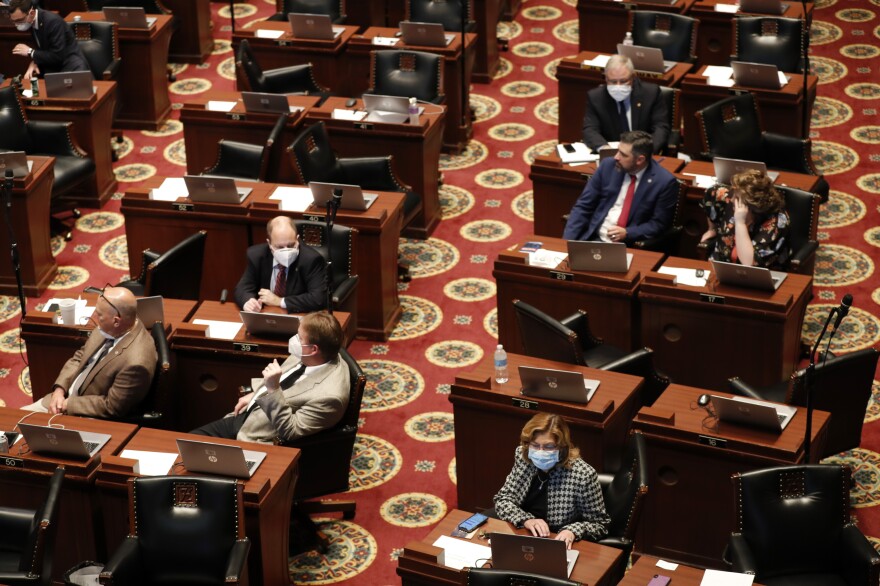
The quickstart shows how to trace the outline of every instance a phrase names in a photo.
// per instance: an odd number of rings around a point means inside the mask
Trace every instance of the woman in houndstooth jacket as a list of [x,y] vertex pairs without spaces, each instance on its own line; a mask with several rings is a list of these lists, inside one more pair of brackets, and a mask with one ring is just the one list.
[[538,413],[526,424],[521,432],[520,445],[516,448],[514,466],[501,489],[494,498],[495,510],[498,517],[519,527],[525,527],[535,536],[548,537],[551,532],[557,532],[556,539],[565,541],[569,549],[574,540],[587,539],[594,541],[605,537],[610,519],[606,511],[596,471],[579,457],[579,451],[571,442],[568,426],[560,416],[543,413]]

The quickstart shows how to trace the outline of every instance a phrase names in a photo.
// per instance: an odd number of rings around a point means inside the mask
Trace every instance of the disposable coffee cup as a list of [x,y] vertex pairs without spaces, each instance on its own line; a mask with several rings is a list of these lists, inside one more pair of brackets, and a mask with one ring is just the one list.
[[61,314],[61,323],[65,325],[75,325],[76,321],[75,319],[76,315],[76,299],[60,299],[58,302]]

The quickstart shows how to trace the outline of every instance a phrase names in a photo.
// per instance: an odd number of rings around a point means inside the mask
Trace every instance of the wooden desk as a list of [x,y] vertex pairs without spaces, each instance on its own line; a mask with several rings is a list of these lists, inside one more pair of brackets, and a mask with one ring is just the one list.
[[[658,558],[642,554],[628,571],[624,579],[619,582],[617,586],[645,586],[657,574],[671,578],[670,584],[677,586],[700,586],[704,575],[705,570],[680,564],[675,570],[667,570],[657,566]],[[754,582],[752,586],[762,586],[758,583]]]
[[70,201],[72,206],[80,206],[99,209],[108,201],[116,190],[117,183],[112,167],[111,131],[118,90],[116,82],[99,80],[93,82],[96,92],[91,99],[67,99],[46,97],[45,81],[39,79],[40,97],[22,100],[28,118],[32,120],[64,122],[72,122],[71,135],[78,145],[96,165],[95,173],[75,190],[62,196],[63,200]]
[[[622,42],[626,32],[629,31],[629,10],[646,10],[668,12],[678,14],[687,14],[696,0],[676,0],[671,4],[666,4],[651,2],[625,2],[606,0],[578,0],[577,5],[579,28],[579,50],[587,50],[600,51],[613,54],[617,52],[617,44]],[[702,24],[699,32],[702,34]]]
[[[488,356],[475,368],[456,377],[449,396],[454,416],[458,506],[473,510],[482,510],[493,506],[492,500],[512,468],[514,449],[519,443],[520,432],[527,421],[538,411],[562,415],[571,429],[573,444],[580,448],[582,458],[598,471],[617,468],[625,443],[628,428],[637,407],[637,392],[643,383],[642,378],[508,353],[509,382],[501,384],[494,382],[494,357]],[[602,382],[587,405],[523,396],[520,391],[522,385],[518,371],[519,365],[582,372],[585,378],[597,379]]]
[[[373,45],[373,39],[377,37],[394,37],[398,28],[372,27],[361,34],[353,37],[346,56],[348,63],[348,76],[352,90],[344,95],[360,95],[370,87],[370,52],[374,50],[395,49],[406,49],[438,54],[444,57],[444,84],[443,91],[446,98],[447,114],[443,142],[444,150],[459,152],[464,149],[472,136],[473,126],[468,106],[469,102],[469,88],[475,56],[474,46],[477,40],[477,34],[468,33],[465,37],[464,56],[466,85],[462,87],[462,42],[460,33],[445,47],[433,47],[409,45],[400,40],[392,47]],[[465,112],[461,109],[465,103]]]
[[[155,15],[156,23],[148,29],[118,28],[118,34],[120,53],[123,64],[120,68],[119,87],[119,96],[121,106],[115,121],[116,127],[128,129],[156,130],[169,115],[171,107],[168,92],[167,69],[169,45],[172,33],[171,15]],[[65,20],[70,24],[77,15],[84,21],[104,21],[103,14],[99,12],[70,12]]]
[[[49,216],[51,192],[54,179],[54,157],[27,157],[33,164],[31,171],[26,177],[13,179],[12,203],[10,215],[18,246],[21,275],[25,295],[36,297],[41,295],[48,287],[57,273],[58,267],[52,252],[50,240]],[[8,230],[0,230],[0,247],[6,254],[0,254],[0,294],[18,297],[17,281],[10,255],[10,242]]]
[[[298,474],[297,465],[299,449],[216,438],[208,438],[212,442],[265,452],[267,456],[251,478],[244,483],[245,533],[252,543],[248,559],[248,573],[251,584],[289,584],[288,563],[288,528],[294,489]],[[116,467],[112,469],[105,464],[96,474],[98,497],[104,514],[103,525],[106,537],[108,555],[112,554],[128,533],[128,494],[127,479],[135,475],[130,468]],[[176,439],[206,441],[206,437],[162,430],[142,428],[125,444],[124,449],[172,453],[177,453]],[[168,474],[185,475],[190,474],[177,462]],[[126,460],[113,459],[113,463],[125,464]]]
[[[550,154],[537,157],[531,166],[529,176],[533,184],[534,230],[536,234],[557,237],[561,237],[566,223],[564,218],[571,210],[590,178],[595,173],[597,166],[594,162],[575,166],[562,163],[555,150]],[[676,173],[684,166],[684,162],[678,158],[654,156],[654,160],[671,173]]]
[[[715,7],[719,4],[737,4],[730,0],[698,0],[693,6],[689,14],[700,21],[697,43],[697,58],[700,65],[720,65],[727,66],[734,51],[732,21],[737,16],[767,16],[754,13],[732,13],[716,11]],[[800,2],[787,2],[788,6],[781,17],[802,19],[804,14],[803,8]],[[807,20],[812,21],[814,4],[810,1],[807,5]]]
[[[238,141],[258,145],[264,145],[278,118],[277,114],[246,112],[239,92],[210,90],[188,100],[180,110],[180,120],[183,124],[187,169],[187,174],[200,174],[215,164],[218,156],[218,146],[221,139]],[[295,183],[291,157],[286,153],[286,149],[301,131],[307,110],[317,104],[320,98],[312,96],[287,96],[290,106],[302,109],[290,114],[280,139],[274,147],[277,153],[270,158],[270,171],[280,182]],[[238,103],[230,112],[207,109],[210,101],[229,101]]]
[[169,51],[169,61],[176,63],[203,63],[210,55],[213,48],[213,42],[211,26],[211,0],[163,0],[163,4],[170,10],[179,23],[179,27],[172,36]]
[[[250,385],[252,378],[259,378],[264,367],[274,359],[282,361],[289,356],[288,337],[259,337],[249,334],[243,326],[232,340],[207,337],[207,325],[195,324],[195,320],[213,320],[241,323],[239,309],[234,302],[202,301],[197,309],[185,323],[179,325],[172,334],[171,343],[177,362],[177,429],[188,431],[220,418],[231,412],[239,398],[239,385]],[[353,328],[349,313],[334,312],[346,335],[344,341],[346,347],[351,341],[349,335]],[[283,313],[279,308],[269,308],[266,313]]]
[[590,272],[571,272],[567,266],[567,260],[556,270],[527,265],[527,254],[518,251],[525,241],[541,241],[545,249],[564,252],[567,248],[564,240],[542,236],[527,235],[518,243],[501,252],[495,260],[493,272],[497,285],[499,343],[509,352],[522,353],[523,348],[512,303],[513,299],[520,299],[560,320],[580,309],[589,312],[591,331],[607,343],[630,352],[644,343],[639,338],[636,293],[645,274],[659,267],[664,254],[632,249],[633,259],[628,273]]
[[[52,425],[62,425],[69,429],[110,434],[111,438],[99,452],[86,461],[31,453],[23,439],[12,447],[8,455],[0,460],[0,506],[39,509],[46,498],[49,479],[57,466],[64,465],[65,473],[58,509],[58,529],[52,574],[54,584],[63,584],[63,574],[80,561],[103,559],[105,549],[101,527],[101,509],[94,495],[94,484],[101,460],[106,456],[117,454],[136,431],[137,426],[133,425],[64,415],[54,417]],[[26,413],[17,409],[0,408],[0,429],[11,430]],[[49,414],[35,413],[28,418],[27,423],[46,426],[50,418]]]
[[[645,434],[649,471],[649,497],[645,499],[634,547],[638,552],[704,567],[724,568],[721,557],[735,523],[735,496],[730,476],[734,473],[769,467],[803,463],[803,444],[806,422],[806,409],[800,409],[782,434],[725,423],[718,423],[703,409],[696,406],[697,399],[706,390],[674,384],[668,387],[652,407],[642,408],[632,423]],[[826,438],[829,413],[814,410],[812,452],[817,459]],[[728,347],[740,347],[732,343]]]
[[803,119],[804,107],[811,108],[816,96],[818,77],[814,75],[808,76],[808,100],[805,106],[803,87],[803,75],[791,74],[791,81],[779,90],[768,90],[736,85],[729,88],[709,85],[703,76],[704,66],[695,73],[686,75],[681,83],[681,97],[682,119],[684,130],[684,151],[694,156],[699,155],[702,150],[701,137],[696,123],[695,114],[699,110],[723,99],[746,92],[753,93],[760,115],[762,130],[798,137],[804,136]]
[[500,20],[500,6],[503,0],[473,0],[474,17],[476,24],[477,41],[475,61],[472,76],[475,83],[490,84],[500,65],[497,34],[497,26]]
[[22,43],[32,46],[34,42],[33,37],[30,31],[20,32],[12,25],[8,11],[3,11],[0,15],[0,55],[4,55],[0,62],[0,74],[10,78],[25,73],[30,63],[31,59],[27,57],[17,56],[12,53],[13,49],[17,44]]
[[[791,273],[774,293],[717,284],[713,273],[706,287],[697,287],[673,283],[671,275],[647,273],[642,281],[638,296],[641,312],[641,340],[644,345],[653,348],[656,365],[676,382],[716,390],[725,390],[730,377],[739,376],[757,386],[771,385],[787,379],[798,364],[802,323],[811,293],[812,277]],[[664,266],[707,270],[711,269],[709,262],[671,257],[664,260]]]
[[[464,520],[472,514],[463,510],[456,509],[449,512],[445,518],[422,540],[409,542],[398,559],[397,573],[401,578],[402,586],[417,586],[438,585],[457,586],[464,584],[465,572],[445,566],[437,562],[437,556],[443,550],[432,545],[441,535],[448,535]],[[586,541],[578,541],[571,546],[581,552],[569,580],[591,586],[611,586],[614,568],[623,554],[621,550]],[[486,532],[526,534],[527,530],[516,530],[508,523],[495,519],[489,519],[485,527]],[[486,541],[474,538],[479,545],[489,545]]]
[[[410,238],[426,239],[431,235],[441,220],[442,211],[439,196],[439,159],[446,118],[446,106],[425,104],[425,113],[421,115],[419,125],[401,124],[367,123],[333,119],[332,114],[335,108],[344,109],[346,99],[331,97],[320,107],[310,109],[306,116],[306,125],[322,121],[326,126],[334,150],[342,157],[373,156],[391,154],[394,158],[394,170],[401,179],[422,197],[422,209],[405,229],[403,235]],[[364,108],[360,99],[354,108]]]
[[[586,60],[591,60],[602,54],[594,51],[582,51],[576,56],[563,58],[557,66],[556,77],[559,83],[559,119],[568,122],[558,126],[558,141],[568,143],[581,141],[583,137],[583,123],[586,111],[587,97],[589,91],[605,83],[604,68],[582,64]],[[677,87],[683,78],[692,68],[691,63],[679,63],[663,74],[640,71],[635,73],[641,80],[665,87]],[[604,0],[598,0],[597,3],[610,4]],[[616,43],[613,51],[616,52]]]
[[[344,58],[352,36],[357,32],[358,26],[345,26],[345,31],[333,40],[300,39],[292,35],[289,21],[280,22],[276,21],[263,21],[251,29],[243,29],[237,28],[232,37],[233,50],[237,51],[239,43],[244,39],[248,40],[255,59],[264,71],[294,65],[312,63],[314,80],[320,85],[328,88],[338,95],[354,95],[350,90],[347,68]],[[279,38],[260,38],[256,35],[261,31],[284,31]],[[242,90],[236,83],[236,89]]]

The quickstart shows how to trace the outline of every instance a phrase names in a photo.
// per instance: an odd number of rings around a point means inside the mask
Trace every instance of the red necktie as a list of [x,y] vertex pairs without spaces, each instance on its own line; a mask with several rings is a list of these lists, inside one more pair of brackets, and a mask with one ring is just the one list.
[[622,227],[626,227],[629,213],[634,195],[636,183],[636,175],[629,175],[630,179],[630,183],[628,187],[622,209],[618,221],[618,226]]
[[286,267],[280,264],[276,265],[277,270],[277,274],[273,291],[276,296],[281,297],[285,297],[286,293]]

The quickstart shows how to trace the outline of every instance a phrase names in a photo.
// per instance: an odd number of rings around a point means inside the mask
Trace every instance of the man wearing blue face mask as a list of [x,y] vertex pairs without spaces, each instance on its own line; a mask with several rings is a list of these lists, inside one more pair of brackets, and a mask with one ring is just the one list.
[[255,390],[240,397],[232,412],[225,417],[192,431],[196,434],[246,441],[269,443],[291,440],[313,434],[333,426],[342,418],[348,405],[350,388],[348,367],[339,355],[343,338],[341,327],[335,317],[323,311],[309,314],[302,318],[297,335],[291,338],[289,345],[290,356],[281,364],[275,360],[262,370],[262,378],[252,380],[251,388]]
[[521,433],[520,444],[515,451],[514,466],[494,500],[496,516],[518,527],[526,527],[534,536],[548,537],[553,533],[570,548],[574,541],[584,539],[596,541],[606,536],[610,518],[607,514],[597,474],[594,469],[580,458],[578,449],[572,445],[568,426],[560,416],[540,412],[526,423]]
[[659,153],[667,144],[670,131],[668,110],[657,85],[641,81],[635,74],[634,66],[629,58],[619,55],[613,55],[605,66],[605,84],[588,92],[587,105],[583,125],[583,142],[592,149],[596,150],[607,147],[609,141],[617,141],[623,132],[640,130],[652,135],[654,153]]
[[264,305],[285,308],[288,313],[299,313],[319,310],[326,308],[326,265],[320,254],[312,248],[299,242],[296,228],[290,218],[278,215],[267,223],[267,243],[251,246],[247,252],[247,267],[235,289],[235,298],[238,305],[246,311],[259,312]]

